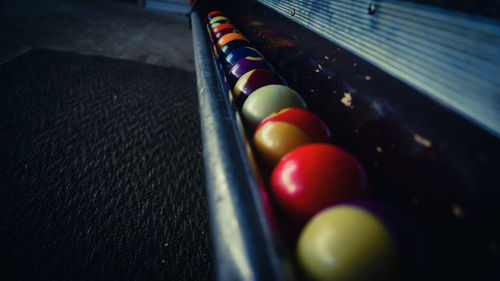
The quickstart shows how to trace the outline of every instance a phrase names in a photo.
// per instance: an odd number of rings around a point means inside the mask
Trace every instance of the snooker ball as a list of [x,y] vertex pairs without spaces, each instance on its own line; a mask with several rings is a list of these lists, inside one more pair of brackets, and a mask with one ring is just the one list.
[[230,33],[239,33],[241,34],[239,30],[232,28],[227,28],[215,33],[214,33],[213,37],[215,38],[215,42],[216,41],[222,37],[222,36],[227,34]]
[[267,61],[261,58],[244,57],[236,62],[228,71],[228,82],[231,87],[234,87],[239,78],[251,70],[256,69],[272,69],[271,65]]
[[261,158],[265,161],[268,166],[273,167],[285,154],[302,145],[315,142],[326,142],[330,140],[330,132],[328,128],[321,119],[312,113],[306,110],[298,108],[287,108],[275,114],[272,114],[262,121],[257,128],[253,138],[255,148]]
[[222,24],[223,23],[218,22],[216,23],[210,24],[209,26],[211,30],[212,30],[218,26]]
[[[262,54],[252,47],[244,46],[245,47],[240,47],[230,51],[224,58],[224,62],[227,68],[228,71],[230,67],[231,67],[239,60],[242,58],[247,57],[263,57]],[[223,35],[222,40],[224,37]]]
[[366,176],[364,170],[357,160],[345,150],[333,145],[322,143],[314,143],[299,147],[286,154],[279,162],[274,169],[271,176],[270,187],[277,203],[290,220],[297,224],[303,224],[319,211],[331,205],[342,201],[365,196],[367,192]]
[[274,84],[282,85],[286,85],[285,80],[278,74],[274,71],[270,69],[254,69],[249,71],[240,77],[236,83],[233,90],[234,97],[238,106],[241,107],[248,96],[253,92],[259,88],[263,86]]
[[262,126],[270,122],[286,122],[296,126],[306,133],[308,135],[312,142],[329,142],[331,138],[331,134],[328,127],[318,116],[311,112],[300,108],[286,108],[276,113],[272,114],[262,121],[257,129]]
[[213,18],[219,16],[223,16],[223,13],[220,11],[213,11],[209,12],[206,16],[206,22],[208,22]]
[[224,58],[232,51],[235,49],[242,47],[253,47],[253,46],[249,41],[245,40],[234,40],[228,43],[221,47],[220,52],[219,52],[221,57]]
[[256,90],[248,97],[244,103],[241,111],[243,120],[249,131],[253,132],[257,127],[261,121],[271,114],[279,111],[285,108],[307,108],[306,104],[300,95],[290,88],[282,85],[267,85]]
[[211,24],[221,21],[229,22],[229,19],[227,17],[220,15],[215,17],[214,17],[209,20],[209,24]]
[[212,34],[215,34],[221,31],[221,30],[229,28],[236,29],[236,26],[232,25],[234,24],[226,23],[221,23],[221,24],[211,29]]
[[425,263],[425,253],[426,249],[422,234],[419,231],[409,219],[389,206],[373,200],[367,199],[356,199],[343,202],[337,205],[338,206],[344,205],[358,207],[370,212],[372,214],[383,223],[394,239],[398,249],[400,265],[399,276],[401,280],[409,280],[411,276],[415,276],[418,271]]
[[298,262],[308,279],[321,281],[338,280],[364,281],[369,280],[397,280],[399,271],[398,250],[394,239],[383,223],[372,213],[362,208],[346,205],[339,205],[324,210],[313,217],[302,230],[297,243],[296,253]]
[[248,41],[242,34],[236,33],[229,33],[227,34],[222,36],[217,42],[217,46],[218,50],[220,50],[222,46],[223,46],[228,43],[235,40],[244,40]]
[[280,121],[268,122],[264,125],[259,127],[256,131],[253,140],[254,146],[260,158],[271,170],[277,162],[287,153],[300,146],[311,143],[311,139],[303,130],[292,124]]
[[222,19],[219,20],[211,23],[210,22],[210,27],[212,30],[218,26],[222,24],[226,23],[230,24],[230,21]]

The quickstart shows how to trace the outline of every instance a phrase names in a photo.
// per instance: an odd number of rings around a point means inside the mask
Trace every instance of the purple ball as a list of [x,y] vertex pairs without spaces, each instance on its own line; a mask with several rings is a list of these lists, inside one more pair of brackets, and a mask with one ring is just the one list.
[[423,239],[420,232],[410,221],[410,220],[390,207],[375,201],[367,199],[356,199],[340,203],[335,206],[348,205],[361,208],[368,211],[382,222],[394,239],[398,247],[403,266],[402,273],[405,277],[412,276],[425,262],[425,248]]
[[228,74],[228,81],[232,89],[240,77],[249,71],[255,69],[272,69],[271,65],[265,60],[260,58],[259,59],[246,57],[239,60],[229,69]]
[[256,90],[261,87],[274,84],[282,85],[287,86],[287,84],[283,78],[277,73],[270,69],[253,69],[246,73],[239,79],[235,85],[233,90],[233,94],[237,104],[238,108],[242,107],[244,102],[249,95]]

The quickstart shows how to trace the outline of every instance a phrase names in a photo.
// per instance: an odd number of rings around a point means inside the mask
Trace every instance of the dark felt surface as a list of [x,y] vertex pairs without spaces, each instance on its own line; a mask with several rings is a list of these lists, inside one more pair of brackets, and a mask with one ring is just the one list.
[[176,69],[151,66],[132,62],[46,50],[33,50],[10,62],[0,66],[0,171],[0,262],[2,279],[21,280],[213,280],[213,261],[204,186],[204,179],[195,82],[194,74]]

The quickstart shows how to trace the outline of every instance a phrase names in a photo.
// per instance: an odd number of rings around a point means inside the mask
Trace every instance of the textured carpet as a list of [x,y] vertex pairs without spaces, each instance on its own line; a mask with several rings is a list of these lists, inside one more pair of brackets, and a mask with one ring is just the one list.
[[164,68],[125,61],[46,50],[34,50],[0,66],[0,256],[1,280],[210,280],[214,278],[203,170],[195,81],[193,73],[170,68]]

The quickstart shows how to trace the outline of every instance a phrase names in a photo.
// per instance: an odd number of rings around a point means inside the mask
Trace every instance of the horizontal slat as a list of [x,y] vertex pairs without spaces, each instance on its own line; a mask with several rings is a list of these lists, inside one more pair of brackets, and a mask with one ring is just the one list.
[[[416,4],[385,0],[379,1],[364,1],[342,0],[335,1],[319,0],[300,1],[280,0],[259,0],[260,2],[357,55],[451,108],[495,134],[500,136],[500,22],[494,20]],[[376,4],[374,14],[368,14],[368,7],[372,3]]]

